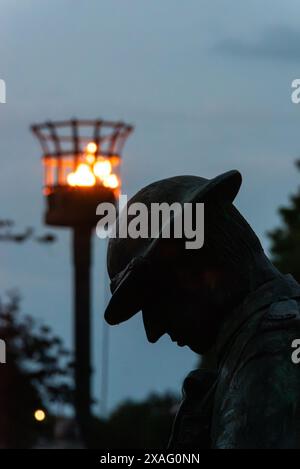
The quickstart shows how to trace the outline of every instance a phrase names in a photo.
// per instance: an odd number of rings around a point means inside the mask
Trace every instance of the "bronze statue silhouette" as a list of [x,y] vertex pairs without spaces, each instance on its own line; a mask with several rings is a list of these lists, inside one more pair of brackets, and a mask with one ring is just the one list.
[[300,367],[291,360],[293,340],[300,338],[300,287],[291,276],[281,274],[268,259],[256,234],[232,203],[241,186],[241,174],[234,169],[211,180],[194,176],[178,176],[155,182],[139,191],[128,203],[143,202],[148,208],[152,203],[203,202],[205,206],[205,240],[202,249],[186,249],[183,239],[148,238],[126,239],[118,237],[110,240],[108,248],[108,270],[111,281],[112,296],[105,313],[105,320],[112,325],[125,321],[141,310],[147,339],[154,343],[165,333],[180,346],[186,345],[202,356],[201,368],[190,373],[184,381],[182,403],[175,419],[168,449],[185,450],[209,448],[300,448]]

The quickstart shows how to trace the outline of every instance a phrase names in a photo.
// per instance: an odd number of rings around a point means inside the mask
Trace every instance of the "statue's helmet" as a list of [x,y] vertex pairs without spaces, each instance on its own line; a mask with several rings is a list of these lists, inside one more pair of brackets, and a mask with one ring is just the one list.
[[[162,238],[161,233],[155,238],[134,238],[117,236],[109,240],[107,255],[107,268],[111,283],[110,287],[112,295],[105,312],[105,320],[112,325],[117,324],[127,320],[142,309],[142,297],[140,289],[140,284],[145,270]],[[185,203],[206,202],[213,200],[219,200],[231,203],[235,198],[241,185],[242,177],[238,170],[231,170],[212,179],[208,179],[196,176],[177,176],[157,181],[143,188],[134,195],[123,209],[116,221],[117,226],[124,210],[128,212],[128,208],[134,203],[143,203],[150,212],[152,203],[160,204],[165,203],[171,205],[176,202],[180,203],[183,207]],[[172,212],[168,223],[172,223]],[[130,219],[127,214],[128,223]]]

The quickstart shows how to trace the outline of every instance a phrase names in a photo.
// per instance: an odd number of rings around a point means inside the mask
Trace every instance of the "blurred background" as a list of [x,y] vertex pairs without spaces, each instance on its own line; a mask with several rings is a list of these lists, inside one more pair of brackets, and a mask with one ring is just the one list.
[[[295,257],[298,235],[291,233],[290,225],[299,227],[297,194],[299,175],[294,163],[298,159],[300,148],[299,133],[300,107],[291,102],[291,81],[300,76],[300,4],[295,0],[255,0],[246,4],[231,0],[163,0],[89,0],[42,0],[1,0],[0,63],[0,78],[6,81],[7,103],[0,106],[0,209],[0,284],[3,339],[23,337],[11,353],[22,369],[23,347],[26,343],[27,371],[22,397],[28,392],[28,403],[18,407],[19,397],[10,395],[5,383],[5,365],[0,365],[3,376],[0,403],[5,406],[9,400],[16,423],[20,414],[24,415],[20,429],[12,437],[13,444],[2,437],[1,446],[80,445],[80,440],[69,424],[73,415],[70,393],[72,385],[67,350],[72,351],[72,270],[69,229],[49,229],[43,225],[42,165],[40,148],[28,129],[32,123],[76,117],[123,120],[136,126],[123,151],[122,192],[130,196],[143,186],[155,180],[179,174],[193,174],[211,178],[224,171],[237,168],[245,178],[236,204],[259,235],[266,250],[282,268],[297,275]],[[102,448],[106,445],[139,447],[164,446],[179,397],[182,380],[189,371],[197,366],[198,357],[186,348],[178,348],[165,336],[155,345],[147,343],[140,315],[110,331],[109,345],[108,392],[106,403],[101,402],[101,384],[103,313],[108,296],[105,266],[105,241],[93,238],[92,330],[93,340],[93,413],[95,417],[95,444]],[[46,372],[46,376],[32,377],[37,361]],[[54,368],[60,379],[50,383]],[[132,435],[129,430],[132,419],[137,422]],[[47,361],[48,352],[52,346],[54,355]],[[35,412],[46,408],[44,416]]]

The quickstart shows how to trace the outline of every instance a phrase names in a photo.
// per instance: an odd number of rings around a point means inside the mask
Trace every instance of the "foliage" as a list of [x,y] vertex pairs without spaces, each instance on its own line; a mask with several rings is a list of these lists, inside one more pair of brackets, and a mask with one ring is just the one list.
[[129,448],[146,449],[151,448],[162,449],[166,448],[170,434],[174,418],[178,403],[178,399],[169,393],[161,396],[152,393],[144,402],[124,401],[111,415],[107,421],[94,420],[95,448],[120,448],[124,449]]
[[[282,224],[281,226],[269,232],[268,235],[271,241],[271,249],[272,259],[277,268],[284,273],[291,273],[299,283],[300,281],[300,188],[298,188],[297,192],[290,197],[290,202],[289,206],[279,208],[279,213],[281,218]],[[300,169],[300,161],[296,161],[297,168]]]
[[[48,432],[50,426],[34,421],[34,411],[42,407],[48,415],[51,410],[51,403],[58,402],[71,405],[73,394],[71,376],[72,368],[70,362],[69,352],[65,350],[60,339],[54,335],[49,327],[39,324],[29,316],[20,314],[20,296],[15,292],[11,292],[5,302],[0,302],[0,338],[6,342],[6,363],[0,365],[0,412],[2,416],[0,423],[0,447],[22,447],[32,444],[40,431]],[[51,423],[51,417],[46,421]]]

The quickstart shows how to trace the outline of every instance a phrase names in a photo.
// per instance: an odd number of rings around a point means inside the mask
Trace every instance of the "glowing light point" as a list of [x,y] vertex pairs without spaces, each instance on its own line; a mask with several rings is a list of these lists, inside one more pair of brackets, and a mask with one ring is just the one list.
[[103,179],[103,184],[104,186],[109,188],[114,189],[118,188],[119,184],[119,182],[118,177],[114,174],[110,174],[104,178]]
[[71,172],[73,173],[68,174],[67,179],[67,183],[71,186],[75,186],[76,184],[76,177],[75,173]]
[[93,168],[94,174],[101,179],[106,177],[111,173],[112,167],[110,161],[104,158],[100,158],[102,159],[98,159]]
[[45,412],[41,409],[37,409],[34,413],[34,417],[37,421],[41,422],[45,420],[46,416]]
[[97,151],[97,147],[96,143],[92,142],[89,142],[86,147],[85,149],[86,157],[85,155],[86,160],[89,164],[93,164],[95,162],[96,156],[95,158],[95,154]]
[[97,149],[97,147],[96,143],[92,142],[89,142],[86,147],[86,152],[88,153],[92,153],[90,154],[96,153]]
[[90,153],[89,152],[86,156],[86,160],[89,164],[93,164],[95,161],[95,155]]
[[82,163],[80,164],[79,164],[75,172],[74,173],[70,173],[67,177],[67,181],[69,185],[74,186],[79,186],[90,187],[95,185],[96,181],[95,175],[93,173],[90,168],[87,164]]

